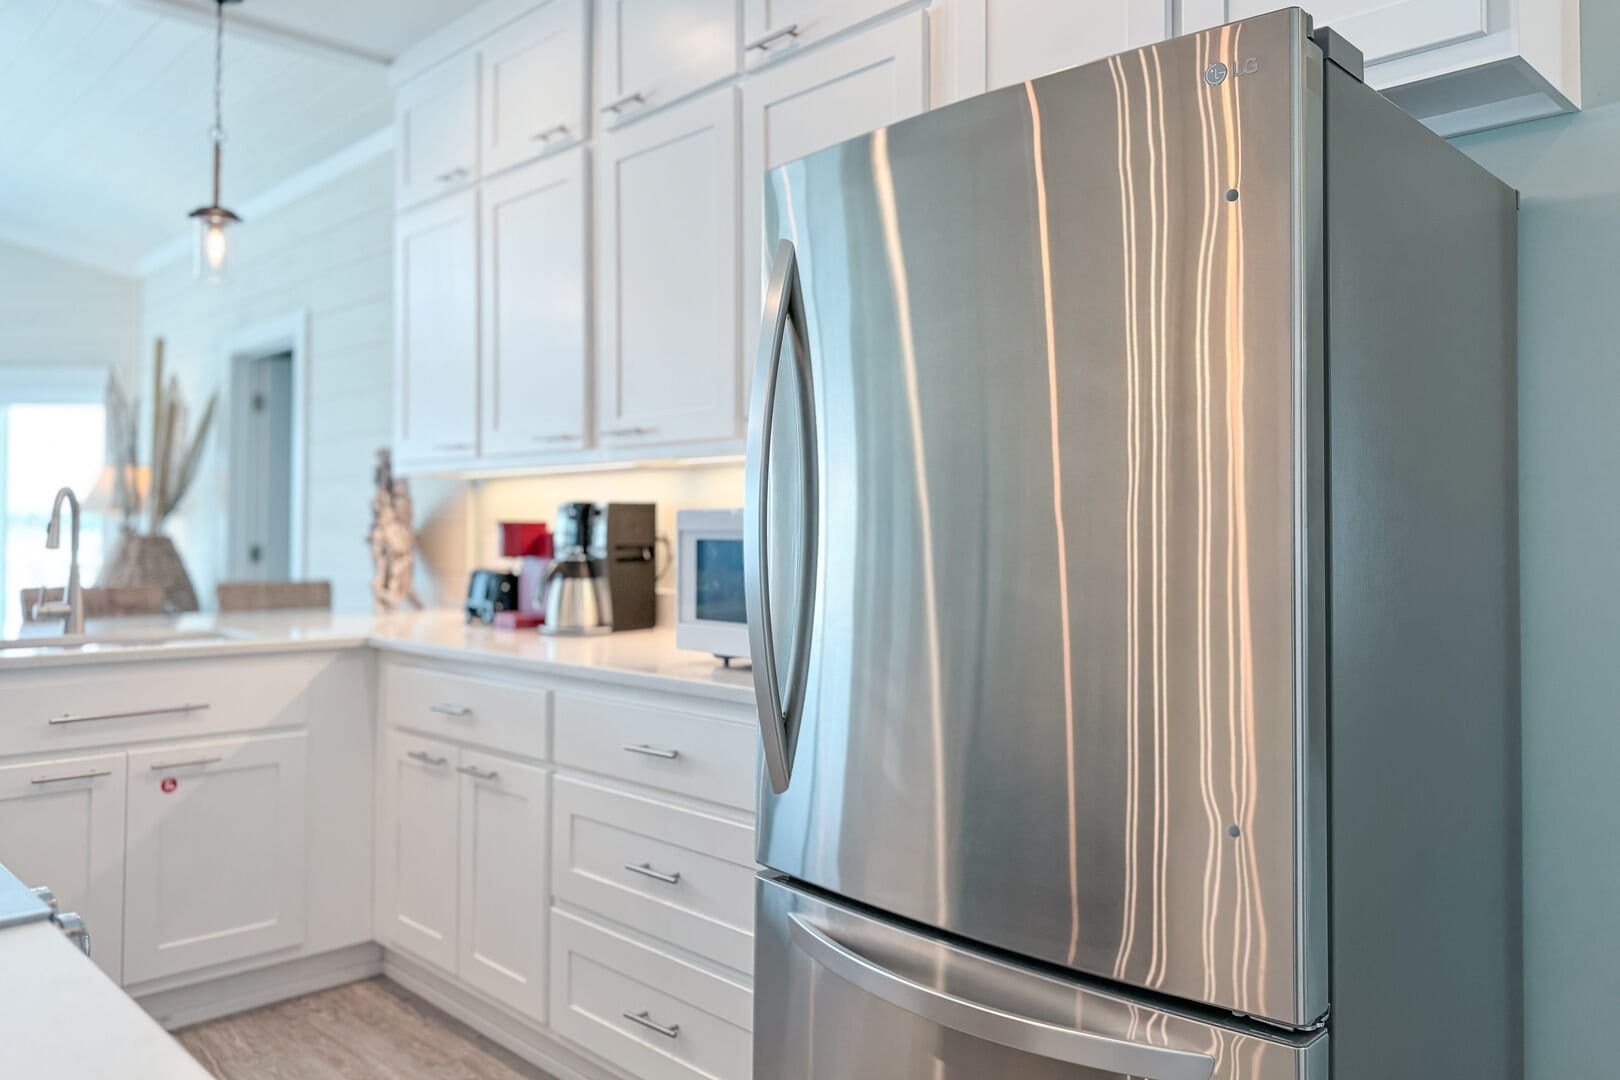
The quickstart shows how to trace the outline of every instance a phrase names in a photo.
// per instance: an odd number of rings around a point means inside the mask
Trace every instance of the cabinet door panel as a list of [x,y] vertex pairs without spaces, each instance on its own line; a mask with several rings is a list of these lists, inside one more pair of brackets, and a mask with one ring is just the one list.
[[598,440],[608,446],[714,441],[736,438],[740,424],[736,302],[736,97],[727,88],[610,133],[602,138],[598,207],[599,243]]
[[843,30],[905,4],[908,0],[745,0],[745,64],[756,66],[792,54]]
[[737,73],[739,65],[738,43],[739,23],[738,0],[605,0],[599,5],[600,25],[603,119],[607,126],[634,119]]
[[402,85],[396,95],[396,203],[400,209],[472,185],[478,178],[478,56],[473,52],[451,59]]
[[548,867],[545,841],[549,811],[549,776],[543,769],[493,755],[463,749],[460,756],[459,950],[457,971],[462,980],[532,1018],[544,1022],[546,998],[545,939]]
[[488,455],[533,455],[583,447],[586,427],[586,248],[587,210],[585,149],[579,148],[485,182],[482,194],[482,383],[483,394],[481,451]]
[[749,348],[758,340],[764,279],[770,270],[762,239],[762,199],[766,173],[771,168],[926,110],[928,81],[928,40],[926,15],[920,10],[843,41],[753,75],[743,85],[743,247],[744,301],[741,338]]
[[396,455],[406,464],[469,460],[476,452],[478,422],[477,197],[470,191],[439,200],[399,216],[396,223],[395,367]]
[[305,735],[301,732],[193,743],[130,752],[127,820],[125,982],[131,984],[298,945],[304,934],[306,879],[305,820]]
[[580,141],[586,134],[586,97],[587,5],[585,0],[549,0],[545,5],[502,30],[482,49],[482,94],[483,172],[486,176]]
[[955,29],[958,61],[956,90],[959,97],[1004,87],[1018,82],[1099,59],[1167,38],[1171,29],[1168,9],[1160,0],[1104,0],[1080,5],[1068,0],[978,0],[963,6]]
[[54,759],[0,768],[0,853],[7,868],[28,886],[49,886],[58,898],[61,910],[80,913],[92,938],[92,958],[111,979],[121,982],[124,881],[125,755],[121,753]]
[[456,934],[458,815],[457,750],[445,744],[392,730],[385,737],[377,849],[378,935],[388,946],[402,948],[450,973],[456,968]]
[[[1367,62],[1372,63],[1482,35],[1489,30],[1487,6],[1479,0],[1321,0],[1310,7],[1316,27],[1331,26],[1362,51]],[[1274,11],[1277,6],[1263,0],[1181,0],[1182,26],[1186,33]]]

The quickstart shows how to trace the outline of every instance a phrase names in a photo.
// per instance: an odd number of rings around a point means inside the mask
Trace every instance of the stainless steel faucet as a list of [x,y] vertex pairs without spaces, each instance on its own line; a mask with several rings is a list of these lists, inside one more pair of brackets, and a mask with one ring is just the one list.
[[71,521],[70,572],[63,602],[42,602],[35,605],[34,613],[36,617],[62,616],[64,620],[64,634],[75,635],[84,633],[84,610],[79,561],[80,521],[80,503],[71,488],[63,487],[56,494],[47,531],[46,548],[54,550],[59,549],[61,540],[61,513],[64,500],[69,504]]

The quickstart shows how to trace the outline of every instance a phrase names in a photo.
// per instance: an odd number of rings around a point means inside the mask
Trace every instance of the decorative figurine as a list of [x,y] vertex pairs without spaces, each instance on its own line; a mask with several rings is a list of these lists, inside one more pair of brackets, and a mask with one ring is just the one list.
[[414,537],[412,528],[413,508],[407,479],[394,477],[389,450],[378,450],[374,479],[375,491],[372,500],[373,521],[368,538],[374,564],[374,573],[371,586],[375,610],[380,613],[396,611],[406,606],[419,610],[423,605],[415,592],[413,583]]

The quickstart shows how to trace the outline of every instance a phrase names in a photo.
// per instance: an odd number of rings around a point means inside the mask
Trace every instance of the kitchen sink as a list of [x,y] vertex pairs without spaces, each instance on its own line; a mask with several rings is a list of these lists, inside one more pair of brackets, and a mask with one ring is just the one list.
[[240,639],[239,635],[213,630],[188,631],[152,629],[111,632],[97,632],[75,635],[42,635],[0,640],[0,650],[100,651],[106,649],[200,644]]

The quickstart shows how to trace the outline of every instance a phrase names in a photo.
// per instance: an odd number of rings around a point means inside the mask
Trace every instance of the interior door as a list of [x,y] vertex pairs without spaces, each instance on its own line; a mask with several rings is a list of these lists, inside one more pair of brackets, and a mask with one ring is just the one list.
[[225,740],[209,740],[130,752],[127,816],[125,982],[131,984],[293,946],[303,941],[306,909],[305,774],[306,734],[296,732]]
[[1327,1080],[1329,1064],[1326,1033],[1282,1034],[1251,1024],[1217,1025],[1118,994],[1094,984],[1057,978],[930,937],[810,895],[762,875],[759,881],[753,1077],[757,1080],[980,1080],[994,1076],[1031,1080]]
[[457,903],[459,783],[455,769],[457,750],[449,745],[394,730],[387,733],[384,744],[377,852],[377,933],[388,946],[400,947],[452,974],[457,966]]
[[0,854],[6,867],[26,885],[51,887],[62,910],[80,913],[92,937],[92,959],[115,982],[121,981],[124,881],[125,756],[120,752],[39,761],[0,768]]
[[[1296,10],[1246,23],[1243,38],[1269,77],[1204,80],[1220,36],[1186,38],[939,109],[773,171],[766,197],[765,235],[797,264],[767,298],[767,326],[788,325],[779,355],[762,344],[749,440],[750,575],[777,647],[752,649],[771,784],[760,805],[758,860],[795,878],[928,925],[1056,964],[1301,1027],[1326,1011],[1323,772],[1320,637],[1308,633],[1303,582],[1321,580],[1321,531],[1306,522],[1320,468],[1320,428],[1306,411],[1320,387],[1320,356],[1302,344],[1314,277],[1298,252],[1320,242],[1304,223],[1319,89],[1306,94],[1304,22]],[[779,390],[768,434],[759,423],[772,372]],[[813,588],[806,594],[789,568],[812,560]]]

